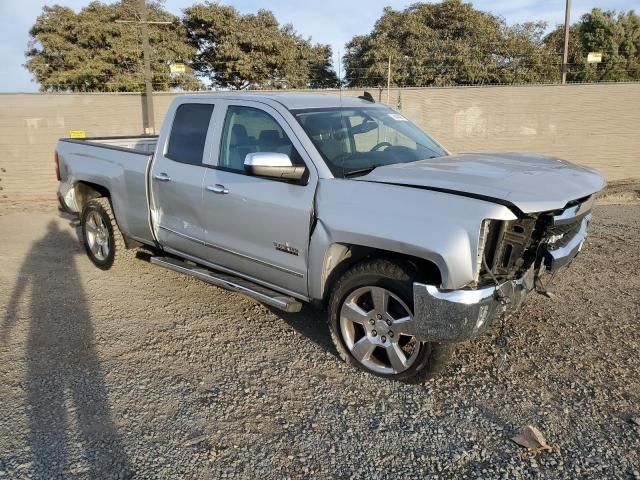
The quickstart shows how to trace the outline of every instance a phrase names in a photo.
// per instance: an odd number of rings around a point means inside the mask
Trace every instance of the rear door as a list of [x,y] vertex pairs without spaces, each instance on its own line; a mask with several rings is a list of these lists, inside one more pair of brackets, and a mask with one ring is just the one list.
[[[217,153],[217,158],[205,174],[203,200],[204,237],[207,245],[207,260],[231,269],[258,281],[283,288],[290,292],[306,296],[308,248],[313,205],[318,176],[313,164],[283,116],[270,106],[258,101],[227,100]],[[303,182],[296,183],[247,175],[243,166],[245,155],[254,152],[270,152],[287,153],[294,164],[306,165],[308,173]]]
[[167,113],[168,117],[173,115],[170,132],[163,133],[164,144],[157,147],[156,157],[152,165],[150,183],[153,205],[152,211],[154,228],[157,237],[163,247],[196,256],[202,254],[203,225],[202,220],[202,198],[204,174],[207,169],[203,164],[203,160],[211,150],[208,143],[214,124],[212,120],[215,108],[214,102],[203,101],[196,103],[183,103]]

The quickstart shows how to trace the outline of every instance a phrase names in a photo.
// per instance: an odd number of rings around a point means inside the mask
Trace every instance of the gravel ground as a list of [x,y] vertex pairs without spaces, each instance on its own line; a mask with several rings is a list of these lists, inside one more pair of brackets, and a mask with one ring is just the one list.
[[[105,273],[92,266],[81,249],[72,221],[59,215],[53,203],[0,206],[0,467],[0,478],[371,478],[480,478],[640,478],[640,382],[639,333],[640,204],[597,206],[591,235],[580,258],[558,282],[556,300],[534,295],[509,324],[510,346],[505,368],[497,370],[497,353],[490,335],[458,346],[455,358],[443,376],[419,386],[383,381],[352,369],[337,359],[323,315],[307,307],[298,315],[283,315],[247,299],[138,260]],[[539,427],[552,447],[552,452],[530,453],[509,440],[526,424]]]

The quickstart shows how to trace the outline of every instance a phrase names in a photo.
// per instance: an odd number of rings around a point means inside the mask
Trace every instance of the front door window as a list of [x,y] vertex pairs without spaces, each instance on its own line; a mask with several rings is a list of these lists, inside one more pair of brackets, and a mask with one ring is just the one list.
[[221,148],[218,166],[222,168],[244,174],[244,161],[247,154],[257,152],[283,153],[288,155],[294,165],[304,165],[303,161],[289,138],[274,118],[266,112],[255,108],[240,106],[230,106],[227,111],[221,142]]

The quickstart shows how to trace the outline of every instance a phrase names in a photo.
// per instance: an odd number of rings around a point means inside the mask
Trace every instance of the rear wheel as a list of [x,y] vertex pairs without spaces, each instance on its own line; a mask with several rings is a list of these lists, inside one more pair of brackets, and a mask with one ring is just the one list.
[[99,268],[105,270],[110,268],[123,257],[129,255],[125,243],[124,238],[118,227],[108,198],[103,197],[90,200],[85,206],[81,215],[81,222],[84,246],[89,259]]
[[344,274],[335,285],[330,302],[329,322],[333,340],[339,352],[345,361],[365,371],[384,377],[409,382],[418,382],[426,380],[441,371],[451,355],[452,349],[449,345],[421,342],[416,339],[416,327],[413,315],[413,280],[415,273],[410,265],[383,259],[375,259],[358,264]]

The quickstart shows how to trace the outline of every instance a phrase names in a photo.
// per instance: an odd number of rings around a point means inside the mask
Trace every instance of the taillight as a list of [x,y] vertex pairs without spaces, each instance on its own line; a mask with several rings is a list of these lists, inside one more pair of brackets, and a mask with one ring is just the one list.
[[60,169],[59,164],[59,158],[58,153],[56,150],[54,156],[55,164],[55,168],[56,176],[58,181],[61,181]]

